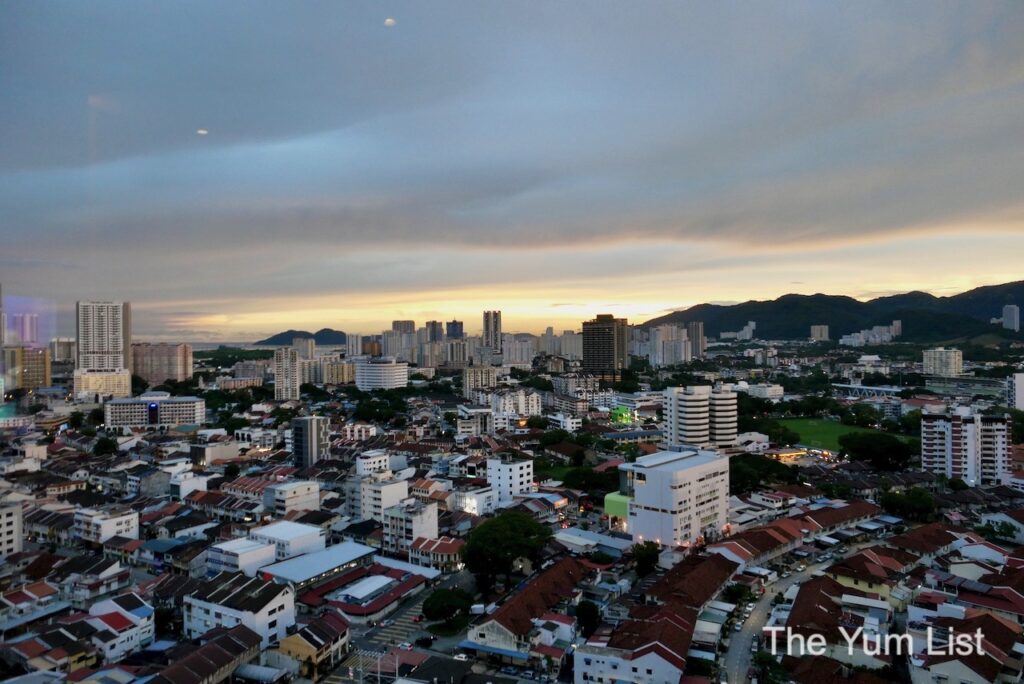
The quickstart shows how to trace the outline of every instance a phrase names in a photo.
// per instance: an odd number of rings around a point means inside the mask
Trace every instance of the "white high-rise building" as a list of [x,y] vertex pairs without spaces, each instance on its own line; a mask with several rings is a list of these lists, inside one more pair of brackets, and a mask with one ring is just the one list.
[[669,387],[664,391],[665,425],[665,446],[670,449],[713,446],[724,447],[735,444],[737,435],[737,398],[736,393],[722,389],[714,389],[710,386]]
[[534,475],[533,463],[532,459],[518,459],[508,455],[499,457],[487,459],[487,477],[488,483],[494,493],[496,502],[499,507],[511,505],[514,496],[532,492]]
[[329,419],[321,416],[304,416],[292,419],[293,451],[297,463],[300,467],[307,468],[326,458],[329,454],[330,438]]
[[944,377],[957,377],[963,374],[963,358],[961,350],[941,347],[923,351],[923,374]]
[[397,361],[392,357],[382,357],[373,359],[363,359],[355,363],[355,381],[357,388],[363,391],[369,391],[379,389],[392,389],[406,387],[408,384],[409,368],[407,363]]
[[657,368],[691,361],[692,356],[692,349],[685,329],[674,325],[662,325],[650,329],[648,343],[648,357],[652,367]]
[[131,395],[131,325],[130,302],[79,301],[76,305],[77,365],[73,378],[73,391],[75,396],[96,395],[104,397],[126,397]]
[[419,537],[434,539],[438,537],[438,507],[436,503],[424,503],[415,499],[408,499],[397,505],[383,510],[383,547],[386,552],[401,555],[407,555],[413,541]]
[[1020,332],[1020,310],[1018,305],[1014,305],[1004,305],[1002,312],[1002,328]]
[[922,415],[921,432],[921,461],[923,470],[944,475],[948,478],[959,478],[971,485],[999,484],[1011,471],[1010,451],[1011,441],[1011,422],[1008,415],[983,415],[974,411],[969,407],[958,407],[951,412],[943,413],[926,412]]
[[1018,410],[1024,410],[1024,373],[1015,373],[1007,379],[1007,405],[1011,408]]
[[666,546],[686,546],[699,541],[713,539],[721,535],[728,521],[729,481],[729,460],[717,451],[688,449],[683,451],[669,451],[656,453],[619,466],[620,473],[624,473],[624,494],[632,497],[628,506],[627,530],[635,542],[653,541]]
[[78,354],[77,366],[78,370],[97,371],[113,371],[131,368],[131,315],[129,302],[90,301],[78,301],[76,307],[77,350]]
[[491,349],[496,354],[501,354],[503,341],[502,334],[501,311],[484,311],[483,316],[483,341],[482,346]]
[[560,355],[570,360],[581,360],[583,355],[583,339],[582,334],[571,330],[564,330],[559,339],[559,343]]
[[346,357],[349,358],[362,355],[362,335],[357,333],[348,333],[346,336]]
[[316,343],[314,338],[299,337],[295,337],[292,342],[292,346],[297,352],[299,359],[310,360],[315,358],[316,352]]
[[473,399],[477,390],[493,388],[497,386],[497,368],[490,366],[474,366],[463,369],[463,397],[469,399]]
[[810,328],[810,337],[811,341],[829,341],[829,325],[812,325]]
[[274,374],[275,378],[274,397],[276,401],[283,401],[296,400],[300,398],[300,372],[298,358],[298,353],[293,347],[282,347],[275,350],[274,355]]

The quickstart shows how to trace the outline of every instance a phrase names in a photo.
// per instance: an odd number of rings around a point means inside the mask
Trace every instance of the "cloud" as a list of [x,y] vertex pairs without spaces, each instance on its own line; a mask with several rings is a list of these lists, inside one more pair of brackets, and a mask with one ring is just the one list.
[[[58,298],[82,291],[148,303],[151,324],[213,330],[248,298],[265,301],[327,293],[357,299],[381,291],[419,312],[437,308],[416,299],[418,293],[543,286],[559,291],[536,306],[568,315],[610,302],[602,282],[626,300],[641,295],[668,307],[708,299],[760,297],[764,282],[826,290],[846,282],[844,273],[810,271],[802,262],[831,261],[833,251],[904,249],[898,264],[907,282],[929,283],[919,244],[974,235],[994,247],[1022,232],[1020,180],[1024,159],[1024,5],[943,6],[925,2],[834,5],[809,2],[782,6],[647,4],[644,8],[488,5],[400,2],[388,7],[393,27],[376,7],[324,2],[286,8],[271,2],[181,2],[160,10],[99,1],[78,5],[14,4],[0,30],[0,106],[0,260],[5,281]],[[958,284],[985,276],[984,268],[956,262]],[[776,271],[780,262],[799,269],[800,281]],[[735,291],[730,281],[754,283],[748,292]],[[729,292],[692,293],[710,284]]]

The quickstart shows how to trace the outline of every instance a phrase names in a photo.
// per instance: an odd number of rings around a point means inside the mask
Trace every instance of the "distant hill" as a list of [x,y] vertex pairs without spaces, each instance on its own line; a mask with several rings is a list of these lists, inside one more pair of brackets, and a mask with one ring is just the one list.
[[270,346],[277,345],[291,345],[295,338],[313,338],[317,345],[322,345],[326,346],[335,345],[345,345],[347,338],[346,333],[328,328],[324,328],[314,333],[297,330],[288,330],[256,342],[253,344]]
[[745,302],[733,305],[702,304],[650,320],[641,325],[648,327],[665,324],[683,324],[693,321],[703,321],[706,335],[717,338],[719,333],[739,330],[749,321],[757,321],[757,337],[772,339],[800,339],[809,337],[810,325],[829,324],[831,339],[876,325],[886,325],[896,318],[902,321],[903,331],[902,342],[935,342],[995,333],[1018,339],[1023,338],[989,323],[990,319],[1000,316],[1004,304],[1017,304],[1024,307],[1024,280],[1001,285],[981,287],[950,297],[938,297],[922,292],[912,292],[861,302],[850,297],[820,294],[808,295],[787,294],[774,300]]

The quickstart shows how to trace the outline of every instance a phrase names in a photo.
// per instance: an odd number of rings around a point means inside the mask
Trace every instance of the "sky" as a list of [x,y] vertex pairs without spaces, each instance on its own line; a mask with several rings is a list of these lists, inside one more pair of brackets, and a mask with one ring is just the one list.
[[698,303],[769,299],[789,292],[846,294],[861,298],[919,289],[941,295],[1024,277],[1024,2],[590,2],[193,2],[8,0],[0,8],[0,278],[5,293],[55,301],[66,333],[75,299],[131,300],[136,338],[245,341],[289,328],[377,333],[394,319],[464,319],[468,333],[480,330],[482,309],[501,308],[507,331],[571,330],[596,313],[613,313],[637,322]]

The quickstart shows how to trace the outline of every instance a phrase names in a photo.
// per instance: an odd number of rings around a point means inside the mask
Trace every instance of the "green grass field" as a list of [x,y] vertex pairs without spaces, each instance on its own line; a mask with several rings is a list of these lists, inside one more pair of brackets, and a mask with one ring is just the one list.
[[[800,444],[810,447],[822,448],[837,452],[840,447],[838,439],[842,435],[853,432],[880,432],[873,429],[844,425],[836,421],[806,418],[781,419],[779,422],[799,434],[801,438]],[[900,439],[907,439],[902,435],[895,435]]]

